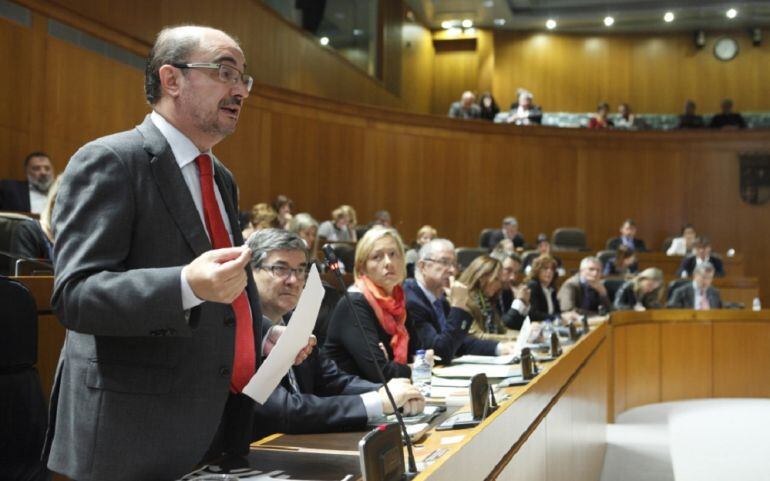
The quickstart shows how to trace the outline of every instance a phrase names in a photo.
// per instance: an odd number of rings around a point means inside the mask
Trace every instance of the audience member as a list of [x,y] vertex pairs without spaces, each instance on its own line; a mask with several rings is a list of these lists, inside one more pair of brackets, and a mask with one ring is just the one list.
[[496,307],[499,294],[502,288],[502,264],[496,259],[486,255],[475,258],[461,274],[459,281],[468,288],[469,296],[468,307],[473,319],[469,333],[479,339],[492,340],[504,342],[510,341],[515,338],[515,331],[508,330],[504,324]]
[[713,266],[708,262],[703,262],[695,267],[693,274],[693,281],[685,284],[674,290],[666,307],[674,308],[704,310],[717,309],[722,308],[722,303],[718,290],[712,286],[715,270]]
[[716,277],[725,277],[725,272],[722,261],[719,257],[712,255],[712,249],[710,240],[705,237],[698,237],[694,242],[694,254],[684,257],[676,274],[681,277],[687,277],[691,276],[696,266],[708,262],[713,266]]
[[686,224],[682,227],[681,236],[673,239],[670,246],[665,253],[669,256],[683,256],[692,253],[694,248],[694,242],[696,238],[696,232],[694,228],[691,224]]
[[412,247],[405,253],[405,261],[407,265],[416,263],[419,258],[419,250],[430,241],[437,237],[437,230],[429,225],[423,225],[417,232],[415,240],[412,244]]
[[[365,427],[367,423],[393,411],[382,385],[364,380],[354,375],[341,372],[334,362],[323,357],[315,350],[304,362],[291,368],[264,404],[256,404],[252,438],[257,439],[276,432],[294,434],[326,432]],[[251,270],[258,289],[263,318],[263,336],[267,337],[267,330],[274,325],[284,325],[284,317],[295,308],[304,285],[309,266],[310,256],[304,240],[294,233],[278,229],[265,229],[257,232],[247,241],[252,253]],[[393,379],[388,383],[398,408],[402,408],[406,416],[422,412],[424,399],[419,390],[406,379]]]
[[385,210],[379,210],[374,213],[374,217],[372,221],[368,226],[368,228],[379,226],[388,228],[392,228],[392,220],[389,211]]
[[626,103],[620,103],[618,109],[618,117],[614,123],[615,128],[621,129],[636,130],[647,128],[646,122],[641,118],[632,113],[630,106]]
[[254,231],[269,228],[282,228],[279,221],[277,213],[272,206],[266,203],[257,203],[252,208],[250,221],[246,229],[242,231],[243,238],[247,239]]
[[543,233],[538,235],[535,255],[530,255],[524,259],[524,271],[527,275],[531,269],[532,264],[536,258],[545,255],[551,256],[557,262],[557,276],[563,276],[566,272],[563,268],[561,259],[552,254],[552,246],[547,235]]
[[[411,370],[408,365],[410,358],[419,347],[419,340],[407,315],[405,298],[402,283],[406,276],[403,245],[399,235],[394,229],[377,226],[369,230],[357,244],[354,268],[355,284],[349,288],[353,306],[367,335],[363,340],[360,331],[355,325],[356,319],[345,299],[339,301],[329,323],[324,351],[343,370],[377,383],[378,377],[373,362],[378,364],[387,380],[402,377],[410,378]],[[369,345],[375,356],[373,361],[364,343]]]
[[356,236],[355,230],[351,223],[350,212],[344,205],[338,207],[331,212],[332,220],[328,220],[321,223],[318,230],[318,237],[331,242],[356,242]]
[[662,301],[664,292],[663,285],[663,275],[661,270],[657,268],[647,268],[638,274],[632,279],[623,284],[616,294],[614,305],[615,310],[634,310],[641,311],[649,309],[654,309],[662,307]]
[[317,251],[318,228],[319,226],[318,222],[308,213],[299,213],[292,217],[287,228],[291,232],[295,233],[304,240],[313,260]]
[[608,293],[601,280],[602,276],[602,263],[598,258],[590,256],[581,260],[579,272],[568,279],[562,284],[557,296],[562,312],[575,311],[582,314],[608,313],[611,307],[611,303]]
[[709,125],[710,128],[725,129],[744,129],[748,126],[740,113],[733,112],[733,101],[727,97],[721,103],[721,113],[720,113],[713,116]]
[[479,102],[480,114],[480,118],[487,120],[494,121],[495,117],[499,112],[499,108],[495,101],[493,97],[490,92],[486,92],[481,95]]
[[53,242],[54,238],[51,220],[52,213],[55,205],[60,178],[57,178],[49,189],[47,202],[45,209],[41,212],[39,220],[26,220],[21,222],[14,228],[11,239],[10,248],[10,252],[16,256],[23,258],[43,260],[53,262],[54,258]]
[[415,278],[406,280],[404,286],[407,302],[407,312],[423,348],[433,349],[443,363],[449,363],[454,357],[466,354],[489,355],[507,354],[511,349],[510,345],[489,340],[482,340],[468,333],[474,319],[470,311],[468,287],[454,279],[457,269],[454,245],[446,239],[434,239],[421,247],[415,273]]
[[448,116],[452,118],[469,119],[478,119],[481,115],[481,110],[478,105],[475,104],[475,96],[472,91],[467,91],[462,94],[461,100],[453,103],[449,109]]
[[502,262],[502,282],[503,286],[498,301],[497,308],[502,320],[503,324],[510,329],[516,330],[520,330],[523,323],[529,313],[531,292],[528,286],[521,280],[522,268],[522,260],[517,254],[509,254],[502,257],[491,255],[493,257]]
[[27,179],[26,181],[8,180],[0,180],[0,211],[11,211],[41,213],[45,207],[48,193],[55,179],[55,174],[53,166],[48,155],[42,152],[32,152],[24,159],[24,167]]
[[511,105],[510,113],[507,119],[507,123],[512,123],[516,125],[538,125],[542,123],[542,112],[541,107],[533,104],[533,94],[526,90],[519,88],[516,102]]
[[638,262],[635,251],[629,248],[624,244],[620,244],[616,250],[615,256],[607,262],[602,273],[606,276],[623,276],[627,277],[638,272]]
[[620,227],[620,232],[621,236],[613,238],[607,241],[606,249],[615,250],[622,244],[627,246],[631,250],[638,252],[646,252],[647,248],[644,241],[636,237],[637,231],[637,227],[633,219],[626,219]]
[[277,222],[281,228],[288,229],[290,221],[292,217],[293,201],[285,195],[279,194],[273,201],[272,206],[277,214]]
[[684,113],[679,118],[678,129],[691,129],[704,128],[705,126],[704,120],[702,116],[696,114],[696,106],[695,102],[691,100],[687,100],[684,109]]
[[608,103],[604,102],[597,105],[597,113],[591,117],[588,123],[587,127],[590,129],[605,129],[614,126],[613,122],[608,117],[610,108]]
[[503,259],[507,256],[516,253],[516,248],[515,250],[514,243],[509,239],[503,239],[494,247],[489,255],[499,260]]
[[552,320],[559,317],[561,310],[556,291],[556,273],[557,265],[555,260],[549,255],[539,256],[533,263],[528,278],[528,286],[531,292],[529,317],[533,321]]
[[502,240],[507,239],[512,241],[516,249],[524,246],[525,242],[523,235],[518,231],[519,227],[517,219],[511,215],[503,219],[501,230],[493,232],[487,239],[488,242],[486,246],[491,252]]

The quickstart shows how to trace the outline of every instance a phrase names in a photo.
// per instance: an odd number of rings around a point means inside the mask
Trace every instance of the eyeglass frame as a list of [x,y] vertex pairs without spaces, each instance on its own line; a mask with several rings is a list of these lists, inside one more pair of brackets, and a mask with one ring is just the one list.
[[[289,279],[292,274],[299,281],[305,281],[310,270],[310,264],[300,268],[292,268],[285,265],[273,264],[271,265],[260,265],[257,269],[262,269],[270,272],[271,275],[277,279],[284,280]],[[276,270],[284,270],[287,272],[282,275],[276,274]]]
[[436,263],[441,265],[446,268],[451,268],[453,267],[457,269],[459,265],[456,260],[453,262],[442,259],[426,258],[421,260],[426,261],[427,261]]
[[229,83],[233,86],[237,85],[238,79],[245,86],[248,92],[251,92],[254,82],[254,78],[250,75],[243,72],[231,65],[223,63],[216,63],[194,62],[192,63],[170,63],[171,66],[182,69],[192,69],[199,68],[215,70],[218,70],[218,79],[224,83],[228,83],[226,79],[223,78],[221,72],[223,68],[227,69],[231,69],[239,73],[239,77],[234,77],[234,81],[230,81]]

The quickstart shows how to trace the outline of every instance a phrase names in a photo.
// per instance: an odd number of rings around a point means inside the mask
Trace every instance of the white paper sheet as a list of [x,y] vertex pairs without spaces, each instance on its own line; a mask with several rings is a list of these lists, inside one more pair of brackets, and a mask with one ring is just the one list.
[[458,364],[440,368],[434,368],[434,375],[441,377],[458,378],[470,378],[476,374],[481,373],[485,373],[488,378],[504,378],[522,374],[520,365],[494,365],[472,364]]
[[495,356],[469,355],[464,355],[453,359],[453,364],[489,364],[500,365],[513,364],[516,356],[513,354],[507,354],[509,355]]
[[260,403],[264,403],[294,363],[296,356],[307,343],[312,333],[325,292],[316,267],[313,263],[305,286],[289,323],[276,344],[242,392]]
[[521,351],[526,345],[531,334],[532,328],[531,321],[528,315],[524,321],[517,337],[514,347],[513,355],[516,357],[520,357]]

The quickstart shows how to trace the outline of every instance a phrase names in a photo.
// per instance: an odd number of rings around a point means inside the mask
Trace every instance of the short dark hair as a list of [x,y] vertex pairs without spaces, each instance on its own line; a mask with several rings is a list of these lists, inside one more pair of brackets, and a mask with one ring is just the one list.
[[694,246],[697,247],[707,247],[711,246],[710,238],[703,236],[699,237],[697,237],[694,242]]
[[634,227],[636,227],[636,223],[635,222],[632,218],[628,218],[624,220],[624,221],[621,225],[621,226],[628,225]]
[[261,267],[262,263],[269,253],[276,250],[280,250],[299,251],[304,253],[307,261],[309,262],[309,252],[304,240],[295,233],[281,229],[273,228],[256,230],[247,240],[246,244],[252,250],[251,267],[254,269]]
[[50,157],[44,152],[40,151],[36,151],[27,155],[24,160],[24,165],[25,171],[28,166],[28,165],[32,158],[39,157],[44,157],[49,159],[50,161]]
[[154,44],[146,60],[145,75],[145,93],[147,101],[152,107],[160,100],[162,93],[159,69],[164,65],[176,63],[184,63],[200,44],[200,36],[180,34],[174,30],[181,26],[164,28],[158,35]]

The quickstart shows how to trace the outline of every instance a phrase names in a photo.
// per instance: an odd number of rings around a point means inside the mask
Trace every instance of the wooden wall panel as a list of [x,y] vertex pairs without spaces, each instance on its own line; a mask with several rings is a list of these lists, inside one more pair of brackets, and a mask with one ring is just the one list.
[[432,95],[433,114],[446,115],[452,102],[459,100],[463,92],[467,90],[476,92],[478,88],[478,66],[477,43],[475,38],[470,39],[450,40],[440,40],[434,41],[435,53],[433,71],[433,89]]
[[604,36],[533,33],[495,32],[495,61],[494,92],[502,106],[514,101],[516,88],[524,87],[534,92],[536,101],[547,111],[594,111],[597,102],[606,99],[614,110],[619,102],[628,102],[637,112],[680,112],[686,99],[694,99],[702,112],[717,112],[720,98],[733,97],[738,110],[770,110],[770,97],[764,95],[762,86],[770,82],[770,47],[766,43],[754,48],[744,30],[727,33],[740,43],[740,54],[732,62],[721,62],[713,56],[713,44],[722,33],[708,33],[706,47],[696,50],[690,33],[662,35],[608,35]]
[[659,402],[661,379],[660,369],[661,355],[660,326],[654,325],[634,325],[623,328],[627,330],[625,350],[627,358],[626,363],[626,409],[652,403]]
[[714,370],[713,375],[714,397],[770,397],[770,348],[770,323],[746,323],[714,324],[713,341]]
[[692,399],[712,397],[713,390],[712,381],[712,328],[711,323],[698,323],[666,324],[661,326],[661,401],[672,401],[682,399]]

